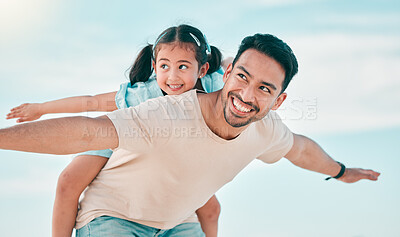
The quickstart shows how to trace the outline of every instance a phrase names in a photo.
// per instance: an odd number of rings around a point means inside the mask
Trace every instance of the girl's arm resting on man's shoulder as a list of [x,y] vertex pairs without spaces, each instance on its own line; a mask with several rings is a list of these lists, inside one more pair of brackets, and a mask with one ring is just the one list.
[[[310,139],[306,137],[301,135],[294,134],[294,141],[293,145],[291,149],[285,156],[290,162],[299,167],[324,174],[328,175],[332,177],[336,176],[341,171],[341,166],[326,153],[317,143]],[[376,172],[372,170],[368,170],[357,168],[346,168],[344,175],[340,178],[338,180],[348,183],[356,182],[362,179],[377,180],[380,173]]]
[[108,93],[100,94],[93,96],[82,96],[70,97],[57,100],[50,101],[42,103],[26,103],[12,109],[8,115],[7,113],[7,119],[18,118],[17,122],[33,121],[39,118],[44,114],[57,113],[75,113],[91,111],[104,111],[109,112],[113,111],[117,109],[115,102],[115,98],[116,92],[112,92]]
[[8,128],[0,129],[0,149],[12,150],[30,152],[54,154],[71,154],[91,150],[99,150],[117,147],[119,142],[116,130],[112,122],[107,116],[101,116],[96,118],[92,118],[79,116],[80,117],[69,117],[46,120],[16,125]]

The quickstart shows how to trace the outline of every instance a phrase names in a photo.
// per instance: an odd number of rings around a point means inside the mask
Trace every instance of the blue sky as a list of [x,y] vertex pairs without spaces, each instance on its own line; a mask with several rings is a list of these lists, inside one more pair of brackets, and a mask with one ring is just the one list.
[[[322,176],[301,170],[284,161],[268,166],[257,163],[253,164],[218,194],[223,206],[220,231],[221,236],[244,236],[242,230],[253,231],[249,236],[349,236],[353,237],[380,236],[400,236],[400,229],[393,220],[400,220],[398,200],[399,177],[394,168],[398,161],[399,150],[393,141],[399,141],[400,119],[400,1],[354,1],[272,0],[183,2],[179,1],[115,1],[111,2],[85,1],[16,0],[0,2],[0,113],[4,118],[10,108],[25,102],[40,102],[67,96],[102,93],[117,90],[120,83],[126,80],[125,72],[140,49],[148,42],[152,43],[160,32],[171,25],[188,23],[198,27],[206,34],[211,44],[220,48],[226,56],[233,56],[242,38],[259,32],[275,34],[291,46],[299,61],[299,72],[288,89],[289,97],[279,112],[292,131],[308,135],[318,141],[337,159],[351,166],[371,167],[382,171],[383,175],[378,183],[363,182],[353,185],[347,185],[336,182],[325,183]],[[0,199],[1,203],[0,228],[9,235],[8,229],[16,230],[16,236],[47,236],[50,232],[51,208],[58,174],[69,161],[70,157],[0,151]],[[327,233],[327,229],[337,229],[336,223],[342,225],[342,232]],[[1,118],[0,127],[10,126],[15,123]]]

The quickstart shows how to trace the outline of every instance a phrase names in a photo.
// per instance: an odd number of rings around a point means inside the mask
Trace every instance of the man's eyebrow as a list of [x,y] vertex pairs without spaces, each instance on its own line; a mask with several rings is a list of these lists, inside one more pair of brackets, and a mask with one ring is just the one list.
[[269,87],[274,90],[277,90],[276,86],[273,84],[263,81],[261,82],[264,86],[265,85]]
[[243,66],[239,65],[238,68],[245,72],[247,75],[248,73],[248,76],[252,78],[253,77]]
[[[277,90],[277,88],[274,84],[267,82],[263,81],[261,82],[264,86],[265,85],[269,87],[273,90]],[[238,68],[242,70],[247,74],[248,74],[248,76],[252,78],[252,76],[243,66],[239,65]]]

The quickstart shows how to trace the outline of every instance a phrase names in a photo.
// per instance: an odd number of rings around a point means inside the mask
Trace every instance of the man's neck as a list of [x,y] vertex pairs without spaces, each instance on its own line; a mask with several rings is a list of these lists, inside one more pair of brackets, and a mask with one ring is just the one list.
[[242,131],[246,129],[247,126],[239,128],[235,128],[229,125],[226,121],[224,117],[223,108],[222,102],[220,96],[221,91],[205,94],[197,94],[202,114],[205,121],[210,130],[218,136],[224,139],[229,140],[233,139],[239,135]]

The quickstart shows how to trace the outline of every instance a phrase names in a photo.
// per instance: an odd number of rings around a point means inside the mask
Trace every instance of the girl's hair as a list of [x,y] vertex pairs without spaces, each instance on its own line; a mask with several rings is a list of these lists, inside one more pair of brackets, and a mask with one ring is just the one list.
[[206,74],[211,74],[219,69],[221,65],[222,55],[218,48],[209,45],[203,33],[198,29],[192,26],[182,24],[182,25],[171,27],[163,31],[158,37],[154,45],[149,44],[140,51],[133,65],[130,67],[129,78],[132,85],[137,82],[146,82],[153,72],[152,64],[152,60],[156,60],[157,54],[160,49],[160,45],[177,42],[177,43],[190,44],[195,52],[195,57],[199,65],[199,68],[207,62],[209,63],[209,69]]

